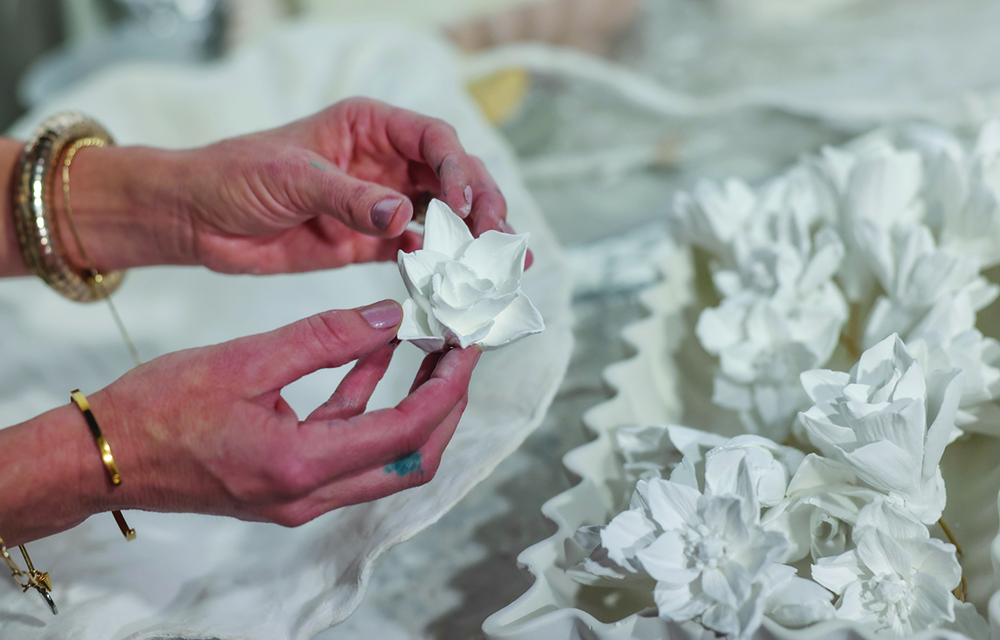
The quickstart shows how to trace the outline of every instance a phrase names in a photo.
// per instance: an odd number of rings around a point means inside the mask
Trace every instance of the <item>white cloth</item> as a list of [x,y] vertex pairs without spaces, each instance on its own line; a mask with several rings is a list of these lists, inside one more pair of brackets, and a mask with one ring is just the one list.
[[[521,182],[512,156],[465,94],[455,54],[435,37],[387,26],[336,28],[302,26],[284,32],[215,66],[188,69],[144,64],[113,70],[40,108],[15,127],[14,134],[24,137],[43,117],[64,109],[82,110],[103,122],[122,144],[139,143],[179,148],[281,124],[351,95],[366,95],[446,119],[457,127],[465,147],[483,158],[507,197],[512,226],[530,234],[536,261],[522,283],[545,317],[546,332],[483,357],[472,381],[469,406],[434,480],[426,486],[371,503],[342,509],[295,529],[203,516],[133,512],[126,514],[139,539],[126,544],[108,513],[92,518],[77,528],[30,545],[36,564],[51,573],[60,614],[54,618],[37,598],[0,586],[0,637],[15,639],[134,640],[159,638],[306,639],[347,617],[360,601],[374,561],[386,550],[434,522],[521,443],[540,422],[565,372],[572,346],[568,272],[555,241]],[[347,308],[405,294],[394,263],[302,275],[255,278],[224,276],[193,268],[155,268],[131,272],[114,299],[144,358],[267,330],[329,308]],[[34,278],[0,282],[0,411],[9,425],[66,402],[73,387],[92,392],[115,380],[131,366],[104,305],[79,305],[61,299]],[[371,405],[390,405],[404,395],[422,354],[404,344]],[[337,372],[320,372],[292,385],[284,395],[301,416],[326,399],[340,377]]]

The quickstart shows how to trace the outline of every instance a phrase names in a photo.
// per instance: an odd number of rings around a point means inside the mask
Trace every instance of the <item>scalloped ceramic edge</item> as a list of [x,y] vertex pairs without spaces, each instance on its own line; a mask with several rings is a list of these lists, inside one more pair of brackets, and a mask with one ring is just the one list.
[[[715,639],[716,635],[693,623],[666,623],[650,615],[601,616],[614,621],[606,622],[572,604],[581,587],[568,578],[560,567],[565,543],[581,525],[606,523],[613,514],[613,499],[607,481],[617,474],[611,442],[611,430],[625,424],[680,421],[685,412],[680,397],[691,398],[679,388],[687,378],[699,375],[685,367],[685,376],[678,377],[677,355],[688,333],[683,312],[694,301],[693,272],[689,251],[681,250],[666,256],[659,265],[663,278],[640,295],[640,302],[649,316],[623,329],[622,338],[635,351],[634,355],[605,369],[604,376],[614,393],[612,398],[591,408],[584,416],[584,424],[596,435],[596,439],[567,453],[562,460],[567,469],[581,479],[577,485],[545,502],[540,511],[559,527],[555,534],[521,552],[517,564],[530,572],[536,581],[519,599],[487,618],[482,629],[489,640],[652,640],[662,638],[674,640]],[[978,528],[981,545],[967,545],[963,566],[981,568],[969,582],[992,594],[988,603],[992,640],[1000,640],[1000,592],[992,585],[1000,583],[1000,537],[993,508],[1000,500],[995,487],[1000,486],[1000,474],[995,469],[971,490],[951,496],[945,516],[960,538]],[[884,640],[880,637],[848,621],[830,621],[800,630],[787,629],[766,619],[753,640]],[[1000,443],[977,440],[957,448],[951,467],[965,470],[978,456],[997,461]],[[930,630],[911,636],[911,640],[963,637],[950,631]]]

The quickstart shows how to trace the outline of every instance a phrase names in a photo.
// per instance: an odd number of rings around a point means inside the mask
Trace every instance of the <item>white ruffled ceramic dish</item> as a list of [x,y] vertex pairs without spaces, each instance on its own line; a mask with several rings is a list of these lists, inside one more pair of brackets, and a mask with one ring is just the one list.
[[[633,424],[678,423],[711,431],[714,425],[733,421],[714,421],[710,395],[712,362],[692,337],[692,319],[697,317],[695,277],[689,252],[679,250],[661,261],[662,280],[642,294],[640,300],[650,315],[625,329],[622,336],[636,351],[635,356],[607,368],[604,376],[616,393],[613,398],[592,408],[583,418],[597,439],[566,454],[563,464],[582,480],[578,485],[546,502],[541,512],[556,523],[559,530],[551,537],[525,550],[517,559],[536,579],[527,593],[486,620],[482,629],[490,640],[652,640],[656,638],[715,638],[715,634],[694,623],[666,623],[617,590],[579,585],[563,569],[577,561],[566,557],[567,542],[580,526],[607,523],[631,494],[612,446],[612,433],[617,427]],[[1000,566],[997,500],[1000,487],[1000,440],[970,435],[947,449],[941,468],[950,489],[944,517],[965,551],[961,561],[969,586],[969,599],[990,621],[993,640],[1000,640],[1000,595],[994,573]],[[832,621],[797,630],[787,629],[766,619],[754,639],[821,640],[875,640],[878,636],[846,621]],[[961,637],[950,631],[933,630],[914,635],[914,639]],[[997,336],[996,327],[986,327],[984,333]],[[987,312],[982,320],[996,322]]]

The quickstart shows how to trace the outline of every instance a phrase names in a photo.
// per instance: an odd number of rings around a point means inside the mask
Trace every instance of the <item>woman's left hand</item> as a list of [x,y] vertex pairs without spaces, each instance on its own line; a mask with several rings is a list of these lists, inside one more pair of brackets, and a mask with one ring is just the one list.
[[193,261],[217,271],[232,273],[278,273],[330,268],[358,262],[395,260],[398,250],[411,251],[419,247],[420,236],[406,229],[413,215],[415,198],[427,194],[441,199],[466,219],[476,237],[490,228],[508,232],[505,200],[481,161],[465,152],[453,127],[444,122],[369,99],[347,99],[315,115],[274,130],[227,140],[185,154],[186,175],[181,181],[190,186],[180,202],[190,218],[190,236],[186,241]]

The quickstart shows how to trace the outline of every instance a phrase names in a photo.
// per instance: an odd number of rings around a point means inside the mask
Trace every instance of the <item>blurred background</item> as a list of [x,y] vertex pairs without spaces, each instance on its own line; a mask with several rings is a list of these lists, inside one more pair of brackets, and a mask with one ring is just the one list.
[[468,89],[520,158],[524,177],[563,242],[572,245],[603,239],[657,220],[675,191],[702,177],[738,176],[759,182],[803,154],[895,120],[930,120],[971,132],[997,113],[1000,102],[1000,45],[1000,4],[992,0],[695,0],[0,0],[0,130],[5,130],[28,109],[112,66],[142,61],[205,65],[267,38],[290,22],[341,24],[355,20],[387,20],[434,33],[467,53]]
[[644,314],[636,294],[656,277],[656,253],[667,241],[662,218],[674,194],[703,178],[739,177],[759,183],[805,154],[887,124],[911,120],[939,123],[969,135],[1000,112],[1000,2],[993,0],[383,0],[0,0],[0,131],[9,131],[28,110],[114,67],[130,64],[211,65],[270,37],[292,22],[340,24],[356,20],[387,20],[432,33],[463,53],[462,81],[488,121],[496,127],[515,156],[523,179],[563,246],[577,280],[574,301],[577,345],[570,371],[541,429],[434,527],[388,553],[373,576],[369,596],[356,614],[322,639],[387,638],[391,640],[477,638],[484,618],[517,598],[533,581],[516,566],[517,553],[553,532],[538,510],[544,501],[571,486],[559,463],[562,454],[590,438],[580,426],[580,414],[606,397],[603,368],[629,355],[617,339],[623,326]]

